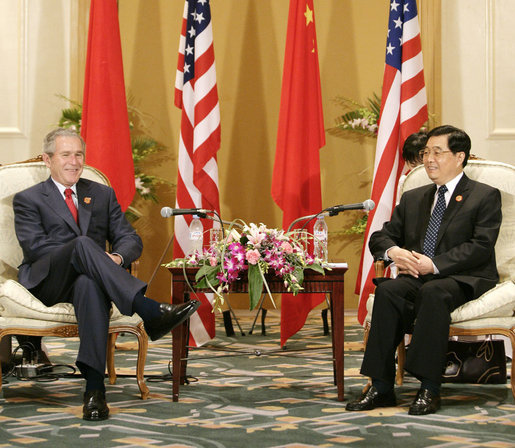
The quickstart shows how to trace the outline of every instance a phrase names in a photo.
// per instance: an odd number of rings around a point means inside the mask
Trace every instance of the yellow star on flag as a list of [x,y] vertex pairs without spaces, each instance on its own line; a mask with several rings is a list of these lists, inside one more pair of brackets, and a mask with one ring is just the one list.
[[307,3],[306,5],[306,11],[304,14],[306,18],[306,26],[308,26],[310,22],[313,23],[313,11],[309,9],[309,7]]

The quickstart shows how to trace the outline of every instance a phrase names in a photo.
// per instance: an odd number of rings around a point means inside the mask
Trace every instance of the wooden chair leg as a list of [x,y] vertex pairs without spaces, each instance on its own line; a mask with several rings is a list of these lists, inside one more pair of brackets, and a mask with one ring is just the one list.
[[511,377],[510,379],[513,398],[515,401],[515,333],[512,328],[512,330],[509,335],[511,342],[512,349],[511,370]]
[[405,363],[406,351],[404,340],[403,339],[397,348],[397,358],[398,362],[397,367],[395,383],[399,386],[403,384],[404,374],[404,367]]
[[114,332],[113,333],[109,333],[108,337],[107,356],[107,366],[109,381],[110,384],[116,384],[116,375],[114,359],[115,345],[118,333]]
[[[370,326],[369,322],[366,322],[365,324],[363,338],[363,351],[365,350],[368,340],[370,330]],[[372,384],[372,380],[369,376],[367,384],[365,386],[361,392],[366,393],[371,386]]]
[[148,336],[143,327],[143,322],[138,325],[139,332],[136,334],[138,341],[138,356],[137,361],[136,374],[138,385],[140,392],[142,400],[146,400],[149,394],[149,390],[145,382],[144,375],[144,370],[148,347]]

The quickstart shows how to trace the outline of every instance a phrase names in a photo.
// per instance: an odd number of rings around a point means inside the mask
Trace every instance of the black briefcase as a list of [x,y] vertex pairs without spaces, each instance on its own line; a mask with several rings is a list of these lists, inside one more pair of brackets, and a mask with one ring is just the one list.
[[499,384],[506,383],[506,363],[504,343],[502,340],[486,340],[475,342],[449,341],[448,347],[446,368],[441,382],[448,383],[466,383]]

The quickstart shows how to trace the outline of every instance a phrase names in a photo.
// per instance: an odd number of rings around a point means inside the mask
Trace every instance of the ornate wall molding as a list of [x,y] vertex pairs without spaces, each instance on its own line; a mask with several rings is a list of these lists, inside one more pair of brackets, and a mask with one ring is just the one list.
[[486,19],[486,78],[488,139],[515,139],[515,114],[513,108],[513,98],[515,98],[515,88],[513,80],[515,52],[513,42],[513,24],[511,20],[502,20],[506,17],[512,17],[515,10],[513,3],[508,0],[487,0],[485,13]]
[[28,49],[28,0],[20,0],[13,2],[7,2],[3,5],[0,20],[0,38],[5,44],[6,51],[2,53],[2,74],[0,74],[0,138],[26,137],[28,118],[28,75],[27,71]]

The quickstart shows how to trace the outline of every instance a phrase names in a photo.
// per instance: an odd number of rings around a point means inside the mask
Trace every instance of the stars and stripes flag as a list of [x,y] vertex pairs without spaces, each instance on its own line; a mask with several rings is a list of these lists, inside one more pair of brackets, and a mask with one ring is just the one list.
[[[220,145],[220,118],[215,65],[211,16],[209,0],[185,0],[175,90],[175,105],[182,110],[179,148],[176,204],[176,208],[200,208],[219,212],[218,168],[216,155]],[[215,326],[211,304],[213,300],[213,294],[198,294],[202,304],[198,311],[190,318],[190,345],[201,345],[215,336]],[[184,257],[189,251],[189,225],[193,216],[184,215],[175,217],[174,257]],[[212,221],[203,219],[204,235],[212,225]]]
[[356,286],[356,293],[360,294],[358,313],[358,320],[362,325],[366,315],[366,302],[373,289],[372,280],[374,276],[373,259],[367,247],[371,233],[381,228],[384,222],[389,220],[395,203],[395,195],[399,178],[404,168],[401,155],[404,142],[409,135],[418,131],[428,118],[419,25],[415,0],[391,0],[390,6],[386,52],[386,61],[383,80],[381,108],[377,141],[371,199],[375,202],[376,206],[369,216],[365,236],[359,273]]

